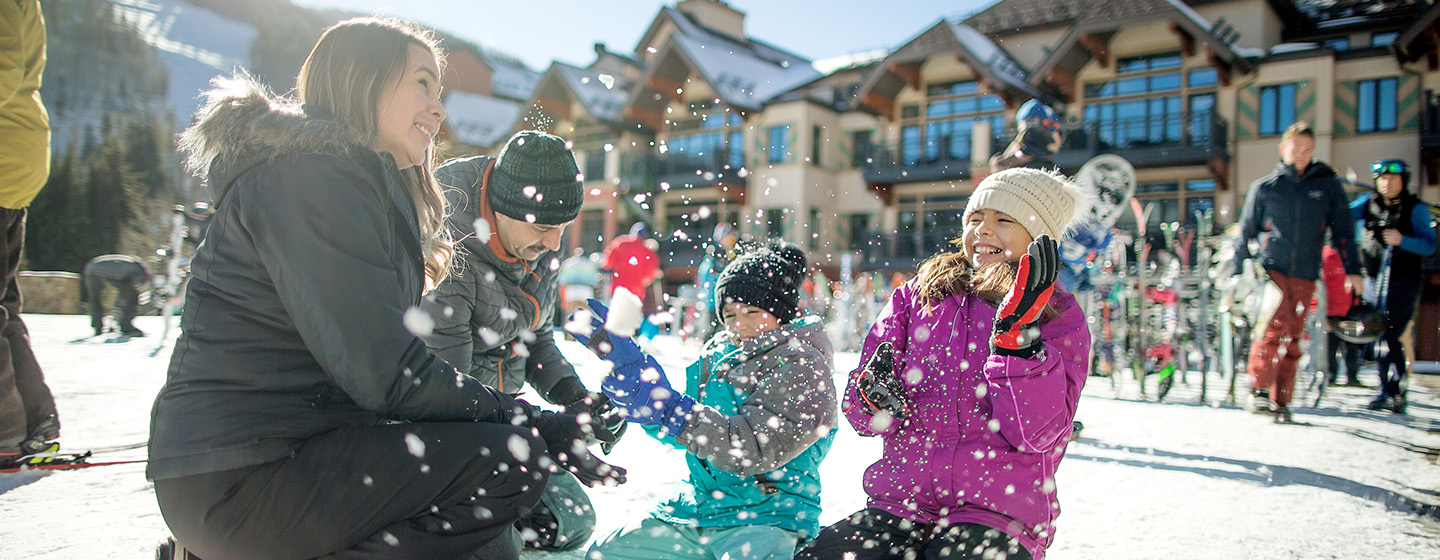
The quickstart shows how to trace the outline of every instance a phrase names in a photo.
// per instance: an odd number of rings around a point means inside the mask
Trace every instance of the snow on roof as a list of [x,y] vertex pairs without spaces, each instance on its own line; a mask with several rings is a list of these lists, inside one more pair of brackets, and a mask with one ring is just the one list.
[[685,53],[719,96],[729,105],[755,109],[767,101],[797,86],[808,82],[820,76],[808,60],[753,42],[748,45],[741,45],[707,32],[695,35],[674,34],[671,38]]
[[629,84],[616,75],[591,68],[580,68],[557,62],[556,66],[571,92],[594,118],[606,121],[615,121],[619,120],[629,93]]
[[460,91],[450,91],[443,102],[447,116],[445,123],[455,135],[456,139],[465,144],[481,147],[491,147],[508,136],[514,123],[520,118],[524,105],[519,102]]
[[134,27],[146,43],[156,48],[170,75],[167,95],[180,127],[187,126],[201,102],[199,95],[209,89],[211,80],[218,76],[227,76],[239,69],[248,67],[251,46],[258,33],[253,27],[179,0],[112,0],[122,21]]
[[498,96],[519,100],[529,99],[540,79],[541,74],[519,64],[502,59],[486,56],[486,62],[493,68],[492,81],[492,92]]
[[1033,90],[1028,84],[1029,73],[1017,62],[991,40],[968,25],[960,23],[950,25],[958,41],[977,58],[977,62],[1012,87],[1025,91]]

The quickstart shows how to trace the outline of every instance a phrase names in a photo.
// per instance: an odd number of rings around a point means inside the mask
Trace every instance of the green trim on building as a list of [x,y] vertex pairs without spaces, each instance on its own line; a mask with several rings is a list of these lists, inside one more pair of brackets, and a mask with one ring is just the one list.
[[1347,135],[1354,134],[1357,128],[1357,116],[1356,112],[1357,98],[1357,81],[1342,81],[1337,84],[1335,90],[1333,131],[1335,135]]

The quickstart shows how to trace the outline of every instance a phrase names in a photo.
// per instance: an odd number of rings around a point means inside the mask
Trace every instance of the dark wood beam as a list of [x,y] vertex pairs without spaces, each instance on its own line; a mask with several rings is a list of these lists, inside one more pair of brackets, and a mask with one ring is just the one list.
[[866,183],[867,189],[876,194],[885,206],[894,206],[894,189],[892,184],[882,183]]
[[1216,69],[1219,82],[1221,86],[1230,86],[1232,79],[1230,66],[1217,55],[1214,50],[1206,48],[1206,54],[1207,62]]
[[861,102],[862,106],[868,107],[876,111],[887,121],[891,121],[895,120],[895,109],[894,111],[895,99],[877,94],[873,92],[867,92]]
[[631,118],[654,131],[665,130],[664,122],[665,120],[664,114],[657,110],[648,109],[632,105],[629,109],[627,115]]
[[1067,102],[1073,102],[1076,98],[1076,79],[1075,75],[1057,66],[1052,66],[1047,74],[1046,80],[1055,85],[1066,99]]
[[1425,34],[1428,44],[1426,50],[1426,55],[1429,71],[1435,71],[1440,70],[1440,51],[1440,34],[1433,25],[1425,30]]
[[1228,161],[1222,158],[1213,158],[1207,161],[1207,167],[1216,184],[1216,188],[1221,191],[1228,191],[1230,187],[1229,182],[1229,165]]
[[678,90],[683,89],[683,83],[657,74],[651,74],[646,81],[646,87],[656,91],[666,98],[674,98],[679,96]]
[[1085,48],[1091,53],[1092,57],[1101,68],[1108,68],[1110,65],[1110,58],[1108,50],[1108,39],[1098,34],[1092,33],[1082,33],[1078,39],[1079,44]]
[[571,120],[570,110],[571,106],[568,99],[558,99],[553,97],[543,96],[538,96],[535,101],[535,105],[558,120]]
[[911,87],[917,90],[921,90],[920,68],[919,64],[913,63],[894,63],[887,68],[888,72],[895,75],[903,80]]
[[1185,57],[1189,57],[1195,55],[1195,37],[1188,31],[1182,27],[1174,20],[1169,20],[1168,25],[1170,31],[1178,36],[1181,42],[1182,52]]

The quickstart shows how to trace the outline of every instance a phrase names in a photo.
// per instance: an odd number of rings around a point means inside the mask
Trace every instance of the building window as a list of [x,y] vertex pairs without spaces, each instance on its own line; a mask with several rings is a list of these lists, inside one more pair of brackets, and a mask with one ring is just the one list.
[[593,150],[585,152],[585,166],[583,170],[584,178],[588,181],[603,180],[605,177],[605,159],[606,153],[602,150]]
[[772,208],[764,210],[764,214],[765,224],[756,224],[762,226],[759,231],[764,231],[769,238],[784,239],[790,229],[790,225],[791,213],[788,208]]
[[580,227],[581,237],[578,244],[587,254],[602,251],[604,247],[604,239],[605,211],[598,209],[589,209],[582,212]]
[[924,258],[937,253],[951,251],[956,247],[949,242],[961,234],[964,226],[963,213],[970,195],[940,194],[901,197],[897,204],[899,225],[894,244],[897,256]]
[[713,106],[706,103],[691,104],[689,116],[671,122],[670,134],[663,142],[664,153],[694,158],[693,163],[708,171],[721,171],[725,168],[738,169],[744,166],[745,160],[743,137],[743,119],[736,113],[723,106]]
[[809,250],[818,250],[820,245],[820,240],[822,228],[820,217],[820,212],[818,208],[812,207],[809,210],[808,232],[809,246]]
[[1357,83],[1356,127],[1358,132],[1392,131],[1396,129],[1397,78],[1385,78],[1374,80],[1364,80]]
[[1298,84],[1290,83],[1263,87],[1260,89],[1259,108],[1259,134],[1263,136],[1280,134],[1296,120],[1296,97]]
[[848,228],[847,249],[852,251],[859,250],[867,244],[871,239],[871,233],[870,223],[872,216],[866,213],[851,214],[846,217]]
[[866,163],[870,156],[871,147],[872,131],[868,130],[851,131],[851,146],[852,150],[851,157],[851,163],[852,167],[861,168]]
[[1371,39],[1371,47],[1379,47],[1391,45],[1398,38],[1399,32],[1383,32],[1381,33],[1373,33]]
[[768,134],[768,155],[767,162],[773,164],[786,162],[789,149],[789,140],[788,136],[790,127],[788,124],[769,127]]
[[[905,166],[952,161],[970,162],[972,153],[973,126],[975,122],[986,122],[990,124],[993,136],[1000,135],[1005,131],[1004,102],[996,95],[983,93],[978,83],[972,80],[931,84],[926,87],[926,100],[922,111],[918,105],[902,107],[902,120],[900,144],[898,148],[900,163]],[[905,110],[915,106],[915,111]]]
[[1327,39],[1322,42],[1322,46],[1330,48],[1336,51],[1344,51],[1349,49],[1349,39],[1346,37],[1339,38]]
[[[1134,197],[1144,207],[1151,206],[1147,221],[1147,240],[1153,245],[1163,244],[1166,240],[1159,228],[1161,224],[1178,223],[1187,228],[1194,228],[1198,224],[1195,212],[1214,208],[1215,181],[1211,179],[1192,179],[1182,182],[1143,183],[1137,185]],[[1139,235],[1134,212],[1123,212],[1117,221],[1115,227],[1128,233],[1133,237]],[[1192,244],[1189,255],[1193,264],[1196,251],[1196,245]],[[1152,261],[1159,251],[1151,251]]]
[[[1116,79],[1085,84],[1085,133],[1093,135],[1101,147],[1124,148],[1148,145],[1175,144],[1190,141],[1209,142],[1211,106],[1195,100],[1207,94],[1213,102],[1213,92],[1219,81],[1218,73],[1214,68],[1182,69],[1182,57],[1178,52],[1124,58],[1117,62],[1117,75]],[[1182,105],[1187,98],[1190,102],[1189,113]]]
[[811,163],[816,166],[822,166],[821,156],[823,152],[823,144],[822,127],[818,125],[812,126],[811,151]]

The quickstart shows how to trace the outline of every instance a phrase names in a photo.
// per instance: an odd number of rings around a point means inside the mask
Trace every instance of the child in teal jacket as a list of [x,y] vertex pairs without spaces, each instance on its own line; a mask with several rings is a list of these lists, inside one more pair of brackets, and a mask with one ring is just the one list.
[[651,436],[685,451],[689,474],[676,496],[661,502],[648,517],[619,530],[594,545],[586,557],[613,560],[665,558],[791,559],[798,543],[817,534],[821,486],[818,468],[832,444],[838,419],[831,346],[817,317],[795,318],[806,262],[803,252],[789,244],[773,243],[733,260],[717,278],[716,293],[726,328],[708,342],[701,358],[687,368],[686,392],[675,393],[654,359],[641,353],[631,340],[600,330],[607,310],[592,300],[590,325],[594,334],[574,333],[615,366],[601,386],[632,421],[643,425]]

